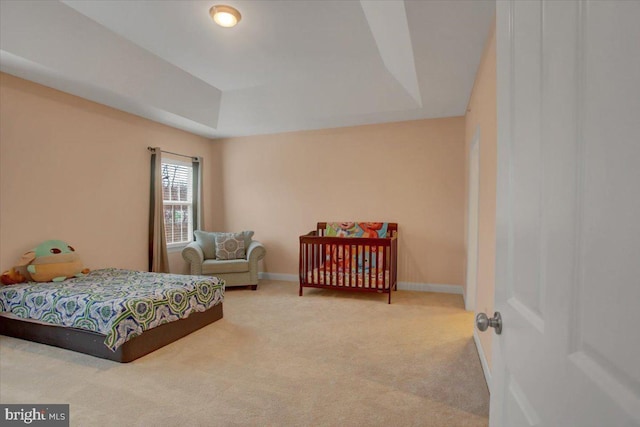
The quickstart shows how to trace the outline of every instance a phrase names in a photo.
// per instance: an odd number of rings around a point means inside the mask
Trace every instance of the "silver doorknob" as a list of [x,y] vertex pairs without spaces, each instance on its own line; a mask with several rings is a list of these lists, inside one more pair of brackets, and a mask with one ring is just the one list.
[[485,313],[478,313],[476,316],[476,324],[477,328],[481,331],[486,331],[490,327],[495,328],[495,334],[501,334],[502,330],[502,320],[501,316],[499,312],[495,312],[493,318],[489,318]]

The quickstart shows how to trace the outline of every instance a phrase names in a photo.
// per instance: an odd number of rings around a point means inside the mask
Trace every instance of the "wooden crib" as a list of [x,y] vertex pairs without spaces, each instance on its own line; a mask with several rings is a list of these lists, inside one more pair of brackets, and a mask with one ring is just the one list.
[[397,290],[397,223],[388,223],[385,237],[378,238],[362,237],[330,237],[325,235],[327,222],[318,222],[316,230],[300,237],[299,258],[299,276],[300,284],[299,295],[302,296],[304,287],[346,290],[358,292],[388,293],[388,303],[391,304],[391,290]]

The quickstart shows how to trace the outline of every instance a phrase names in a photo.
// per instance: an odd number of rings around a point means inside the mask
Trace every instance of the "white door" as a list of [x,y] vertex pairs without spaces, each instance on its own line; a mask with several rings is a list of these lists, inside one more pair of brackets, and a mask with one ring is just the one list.
[[640,425],[640,1],[515,1],[497,1],[498,107],[498,165],[496,283],[495,307],[502,315],[503,333],[494,337],[490,426],[618,427]]
[[478,127],[470,147],[469,162],[469,182],[467,230],[467,263],[466,276],[465,299],[465,308],[469,311],[475,311],[476,306],[477,272],[478,250],[479,189],[480,171],[479,138],[480,140],[480,130]]

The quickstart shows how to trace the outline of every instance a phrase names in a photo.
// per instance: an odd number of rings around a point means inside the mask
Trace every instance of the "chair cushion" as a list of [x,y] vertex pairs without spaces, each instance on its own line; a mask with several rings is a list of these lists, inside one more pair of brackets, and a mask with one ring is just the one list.
[[204,257],[204,259],[215,259],[215,233],[198,230],[194,230],[194,234],[196,241],[202,249]]
[[[195,230],[194,233],[195,239],[202,249],[204,257],[204,259],[216,259],[216,253],[215,236],[221,234],[230,234],[228,233],[214,232],[210,232],[199,230]],[[250,230],[241,232],[244,238],[244,245],[245,251],[251,243],[254,232]]]
[[247,250],[252,240],[252,236],[254,235],[254,231],[243,231],[244,238],[245,244],[245,250]]
[[242,259],[236,260],[205,260],[202,265],[202,274],[240,273],[249,271],[249,261]]

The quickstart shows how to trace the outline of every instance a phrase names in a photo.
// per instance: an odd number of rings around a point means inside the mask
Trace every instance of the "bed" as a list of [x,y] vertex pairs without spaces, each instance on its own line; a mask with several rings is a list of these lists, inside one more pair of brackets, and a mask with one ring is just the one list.
[[223,317],[224,281],[215,277],[152,273],[117,269],[94,270],[84,277],[69,279],[62,282],[28,283],[0,287],[0,334],[60,347],[123,363],[132,361],[147,354]]
[[299,295],[303,296],[304,287],[353,291],[358,292],[375,292],[388,294],[388,303],[391,304],[391,291],[397,289],[397,223],[318,222],[316,230],[300,237],[299,256]]

